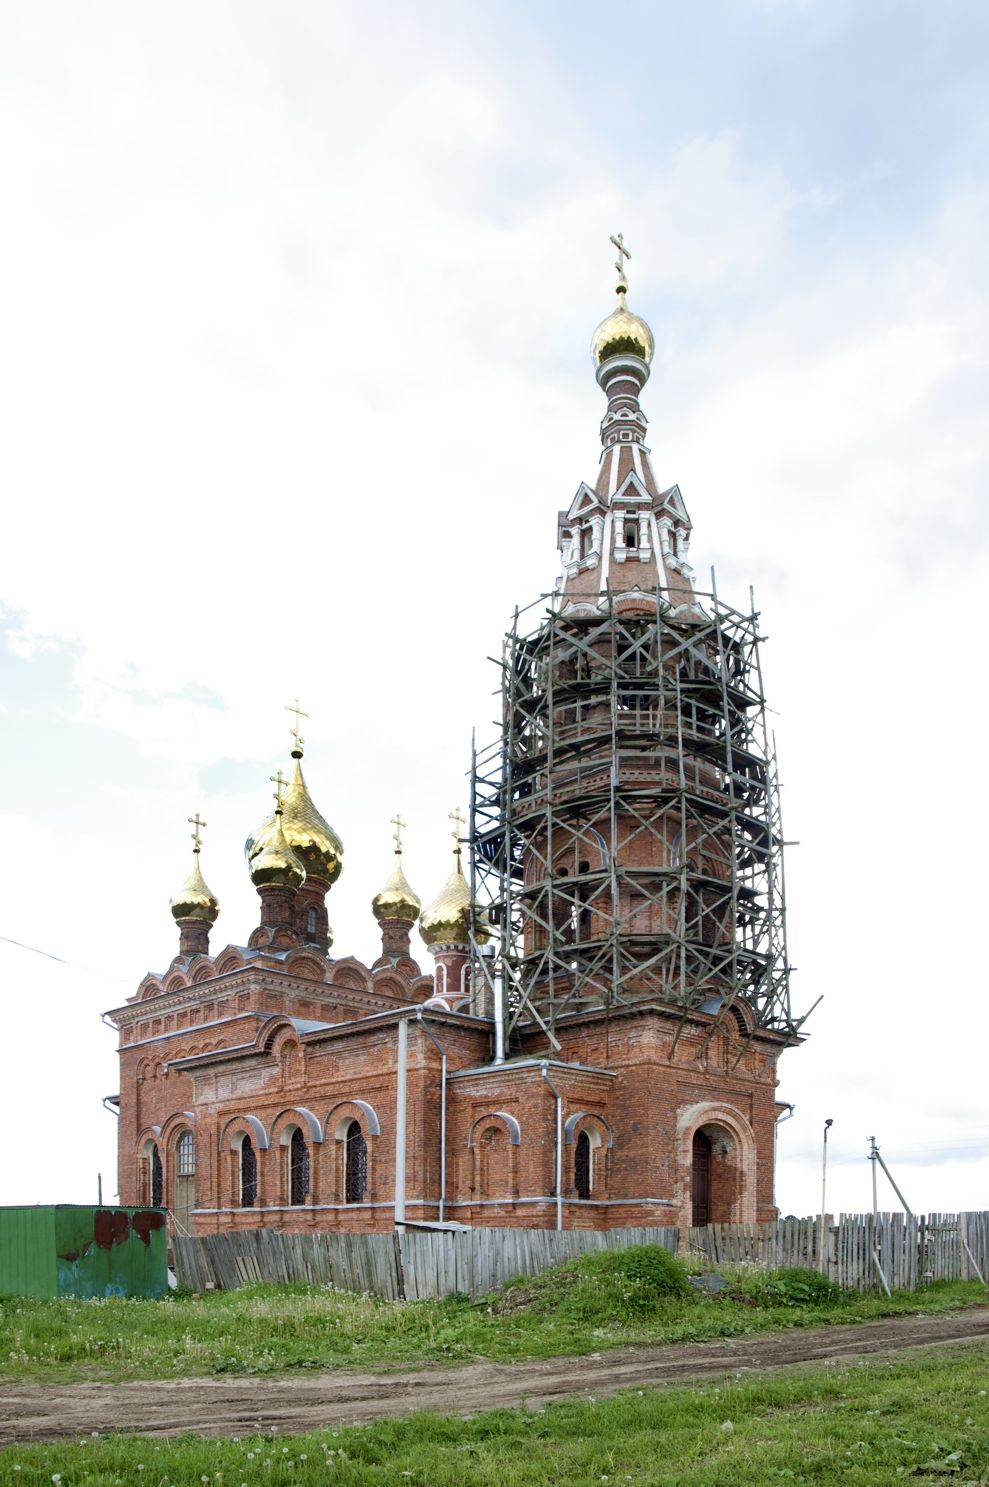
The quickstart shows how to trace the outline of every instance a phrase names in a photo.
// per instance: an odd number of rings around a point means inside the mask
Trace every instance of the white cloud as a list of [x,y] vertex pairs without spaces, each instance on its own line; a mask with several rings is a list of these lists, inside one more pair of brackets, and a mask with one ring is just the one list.
[[[33,703],[49,713],[78,782],[79,806],[48,805],[41,756],[12,761],[7,806],[28,846],[5,888],[11,921],[71,958],[139,973],[167,962],[175,942],[166,899],[184,872],[184,817],[199,806],[211,820],[203,866],[223,905],[218,938],[245,939],[257,910],[238,846],[267,805],[267,776],[285,751],[285,702],[298,692],[312,712],[307,767],[317,800],[347,843],[346,871],[329,900],[339,948],[369,955],[375,944],[367,903],[388,867],[388,818],[399,805],[410,820],[409,877],[427,899],[447,869],[446,811],[463,802],[470,727],[492,731],[495,650],[509,612],[553,583],[555,512],[594,469],[600,396],[582,356],[594,322],[610,309],[607,234],[621,227],[632,250],[632,304],[652,318],[660,350],[646,396],[657,472],[681,483],[696,524],[696,566],[716,559],[722,592],[743,601],[752,580],[765,610],[770,701],[777,708],[789,832],[802,840],[789,872],[799,1006],[826,990],[806,1047],[785,1057],[781,1093],[798,1101],[798,1117],[781,1131],[782,1179],[812,1205],[818,1110],[852,1150],[884,1116],[891,1141],[950,1150],[973,1121],[954,1096],[979,1084],[984,1023],[971,966],[987,817],[976,787],[983,706],[977,680],[985,553],[986,311],[982,289],[987,200],[982,182],[946,179],[933,213],[868,233],[848,217],[844,182],[799,180],[780,154],[755,153],[745,123],[684,128],[657,103],[650,128],[626,138],[538,54],[507,68],[504,22],[460,24],[456,8],[388,9],[372,48],[356,6],[152,14],[109,5],[100,24],[40,5],[5,23],[8,72],[0,128],[23,147],[5,152],[0,183],[12,229],[0,244],[5,515],[0,594],[18,656],[71,659],[75,686]],[[35,886],[56,851],[65,891],[56,927]],[[85,889],[113,883],[113,935]],[[970,1197],[982,1169],[967,1160],[945,1170]],[[919,1191],[934,1192],[931,1164],[916,1170]],[[966,1034],[957,1053],[954,1007],[963,1005]]]

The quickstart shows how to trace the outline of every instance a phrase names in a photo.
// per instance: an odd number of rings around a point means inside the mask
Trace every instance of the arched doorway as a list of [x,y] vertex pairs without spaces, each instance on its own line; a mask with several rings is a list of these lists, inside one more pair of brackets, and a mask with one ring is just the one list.
[[704,1130],[697,1130],[693,1136],[692,1149],[691,1182],[691,1224],[696,1227],[705,1226],[711,1222],[711,1165],[712,1143],[710,1138]]

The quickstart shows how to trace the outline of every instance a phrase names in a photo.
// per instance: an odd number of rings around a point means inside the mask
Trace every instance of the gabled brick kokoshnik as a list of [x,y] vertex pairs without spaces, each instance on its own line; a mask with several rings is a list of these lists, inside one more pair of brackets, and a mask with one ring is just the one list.
[[[563,572],[555,594],[534,606],[531,631],[518,620],[503,644],[502,734],[474,760],[467,872],[457,819],[452,873],[424,913],[403,872],[400,818],[393,872],[371,906],[381,928],[382,952],[372,966],[333,957],[325,900],[343,865],[343,844],[316,808],[304,776],[297,704],[291,780],[275,775],[275,809],[246,844],[261,915],[246,944],[208,953],[218,906],[199,870],[201,820],[194,817],[195,867],[172,904],[180,950],[164,975],[147,975],[130,1002],[108,1014],[120,1031],[119,1185],[122,1204],[165,1203],[177,1234],[242,1228],[387,1230],[397,1221],[591,1229],[772,1219],[778,1055],[799,1040],[789,1006],[775,762],[766,735],[756,620],[695,589],[687,556],[691,525],[678,487],[661,489],[653,474],[639,399],[654,351],[651,329],[628,309],[620,238],[618,308],[597,329],[591,351],[606,400],[599,475],[558,518]],[[411,957],[409,932],[417,920],[436,967],[427,975]]]

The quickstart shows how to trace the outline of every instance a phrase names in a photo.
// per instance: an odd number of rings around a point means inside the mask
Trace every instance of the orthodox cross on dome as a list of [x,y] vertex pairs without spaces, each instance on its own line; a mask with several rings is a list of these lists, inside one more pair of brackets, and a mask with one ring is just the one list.
[[610,236],[610,241],[618,250],[619,256],[615,266],[619,276],[619,282],[617,291],[620,295],[626,293],[628,288],[624,265],[624,260],[630,259],[630,252],[625,248],[622,233]]
[[396,817],[390,819],[390,824],[394,825],[396,829],[394,836],[396,854],[401,854],[402,848],[401,831],[408,824],[402,820],[400,813],[396,813]]
[[453,812],[449,813],[449,818],[456,823],[452,834],[455,844],[455,854],[458,858],[461,854],[461,832],[460,828],[466,823],[466,819],[457,807]]
[[202,842],[201,831],[207,825],[206,821],[201,819],[198,810],[194,817],[188,818],[188,824],[194,825],[194,831],[191,836],[194,842],[194,853],[198,855],[201,849]]
[[281,811],[282,807],[282,792],[287,786],[289,782],[285,780],[279,768],[275,776],[270,777],[271,782],[276,784],[276,791],[274,797],[276,801],[278,810]]
[[310,715],[302,709],[298,698],[296,698],[293,705],[285,705],[285,709],[295,715],[295,724],[291,731],[295,740],[297,750],[301,752],[304,742],[299,729],[299,722],[300,718],[308,718]]

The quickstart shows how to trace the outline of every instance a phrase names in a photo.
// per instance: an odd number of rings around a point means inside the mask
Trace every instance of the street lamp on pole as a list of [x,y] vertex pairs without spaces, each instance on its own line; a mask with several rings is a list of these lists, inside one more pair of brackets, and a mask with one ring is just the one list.
[[823,1135],[821,1216],[819,1247],[819,1265],[821,1273],[825,1273],[827,1264],[826,1225],[826,1212],[827,1152],[828,1132],[833,1123],[832,1118],[827,1118],[824,1124]]

